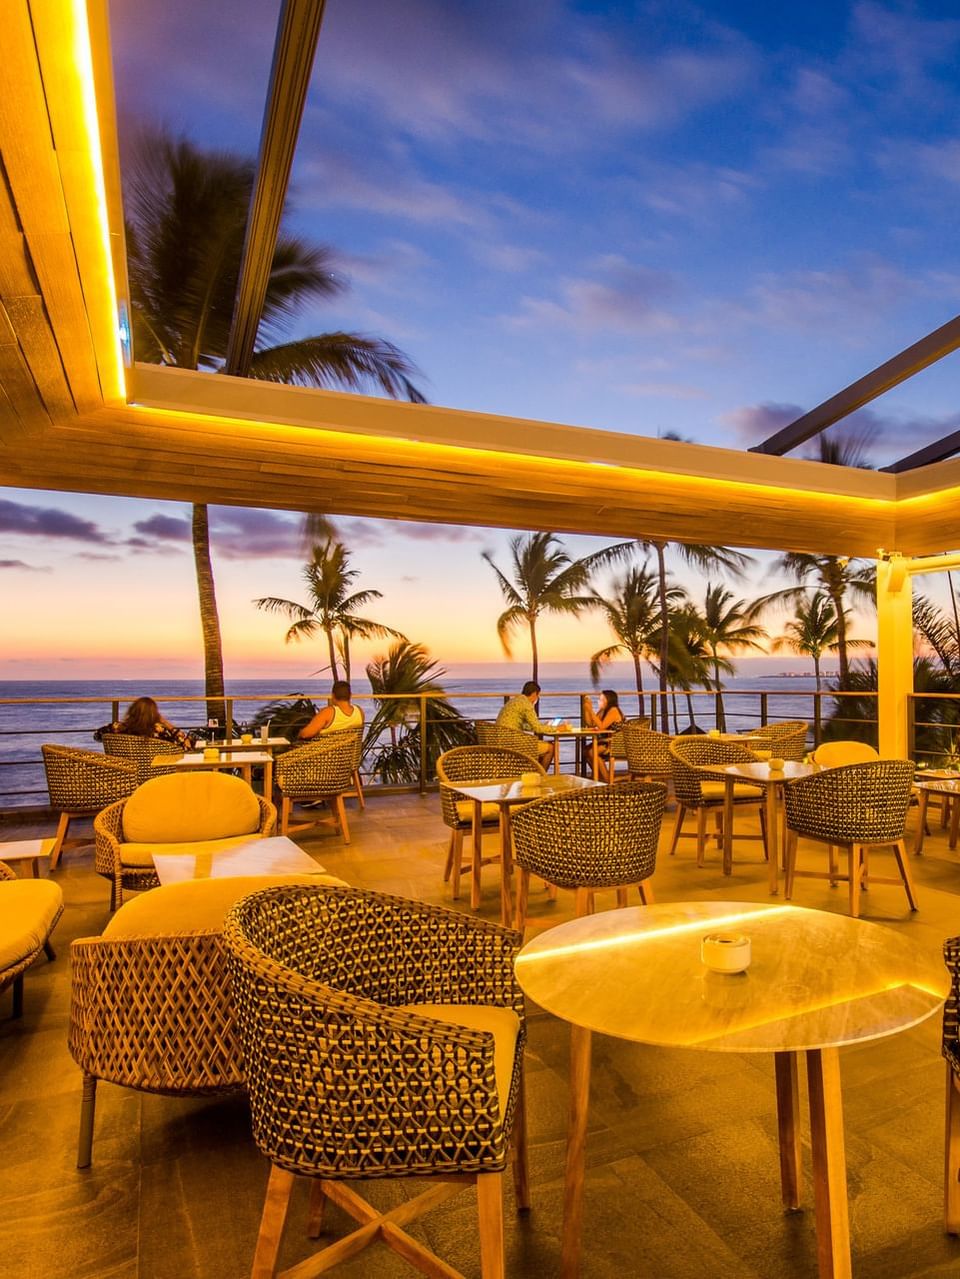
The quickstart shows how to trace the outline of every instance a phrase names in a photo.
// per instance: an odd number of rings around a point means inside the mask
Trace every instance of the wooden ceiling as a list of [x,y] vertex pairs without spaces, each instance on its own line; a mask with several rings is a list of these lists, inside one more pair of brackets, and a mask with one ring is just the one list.
[[[0,99],[0,483],[12,486],[419,520],[873,556],[879,546],[918,555],[960,545],[960,462],[897,476],[529,421],[143,366],[129,370],[125,390],[117,336],[117,298],[127,295],[105,0],[5,0],[0,42],[7,90]],[[98,135],[91,140],[84,62],[87,52],[99,110]]]

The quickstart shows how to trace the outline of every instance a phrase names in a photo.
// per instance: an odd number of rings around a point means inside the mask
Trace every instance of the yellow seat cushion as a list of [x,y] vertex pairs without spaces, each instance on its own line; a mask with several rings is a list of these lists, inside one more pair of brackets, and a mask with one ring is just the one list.
[[123,840],[132,843],[184,843],[189,840],[200,841],[216,840],[253,833],[258,830],[261,821],[259,801],[249,785],[238,777],[214,772],[168,774],[145,782],[126,800],[122,816]]
[[435,1020],[491,1033],[494,1037],[495,1069],[496,1083],[501,1121],[505,1113],[512,1081],[520,1023],[518,1016],[512,1009],[483,1005],[463,1004],[410,1004],[402,1006],[401,1010]]
[[[462,823],[471,824],[473,819],[474,802],[470,800],[461,800],[456,803],[457,820]],[[499,821],[499,806],[491,802],[484,802],[481,807],[482,815],[481,819],[483,823],[495,823]]]
[[42,947],[63,903],[63,896],[60,887],[49,879],[20,879],[0,882],[0,972],[13,967]]
[[[737,782],[733,789],[734,799],[745,800],[759,800],[763,798],[762,788],[745,783]],[[721,781],[703,781],[701,785],[702,798],[711,800],[724,799],[726,784]]]
[[260,834],[244,834],[232,838],[205,841],[191,840],[181,843],[142,843],[138,842],[120,843],[120,859],[122,867],[139,868],[149,868],[154,866],[156,858],[166,855],[199,855],[218,852],[231,848],[247,845],[262,838]]
[[243,897],[265,888],[288,884],[329,884],[345,887],[344,881],[328,875],[291,874],[287,875],[253,876],[185,881],[155,888],[125,902],[108,923],[102,934],[104,938],[113,939],[176,935],[222,928],[227,912]]

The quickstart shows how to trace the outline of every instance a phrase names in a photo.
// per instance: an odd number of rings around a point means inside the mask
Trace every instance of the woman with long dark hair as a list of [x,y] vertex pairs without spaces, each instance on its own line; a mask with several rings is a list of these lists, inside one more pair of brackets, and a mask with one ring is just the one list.
[[101,741],[104,734],[112,733],[155,738],[171,742],[188,751],[193,748],[193,743],[188,735],[171,724],[161,713],[155,701],[148,697],[140,697],[131,703],[123,719],[113,722],[98,729],[94,734],[95,740]]

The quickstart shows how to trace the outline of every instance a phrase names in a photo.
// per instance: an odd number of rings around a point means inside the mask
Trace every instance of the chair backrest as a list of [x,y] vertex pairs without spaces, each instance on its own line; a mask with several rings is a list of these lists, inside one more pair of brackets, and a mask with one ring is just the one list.
[[444,823],[452,828],[463,824],[457,813],[457,806],[465,797],[455,789],[456,783],[469,784],[516,779],[529,772],[545,775],[541,765],[524,754],[511,750],[481,745],[452,748],[437,758],[436,767],[437,776],[440,783],[441,809]]
[[279,756],[275,765],[277,785],[284,794],[291,797],[305,797],[342,794],[352,789],[354,772],[357,766],[361,729],[348,729],[322,735]]
[[153,778],[139,786],[124,804],[122,816],[123,841],[129,843],[182,843],[223,839],[258,832],[261,822],[261,803],[248,784],[239,778],[220,772],[179,773]]
[[[505,1127],[498,1117],[493,1038],[452,1024],[428,1020],[403,1005],[436,1002],[464,987],[451,975],[465,966],[462,955],[468,955],[472,1002],[512,1007],[522,1019],[522,996],[511,969],[519,938],[503,929],[419,902],[351,889],[317,886],[270,889],[247,896],[230,911],[223,935],[230,959],[238,1031],[243,1049],[255,1143],[272,1161],[292,1171],[311,1171],[327,1176],[401,1176],[456,1167],[465,1172],[492,1168],[506,1157]],[[481,930],[489,940],[487,948],[467,947],[468,934]]]
[[880,759],[878,751],[868,743],[852,740],[838,740],[822,743],[813,753],[813,762],[825,768],[841,767],[847,765],[870,762]]
[[152,760],[159,755],[171,755],[182,756],[184,752],[181,747],[174,743],[159,738],[117,733],[103,733],[102,742],[105,754],[134,761],[137,767],[139,781],[144,782],[152,778],[169,774],[175,770],[161,766],[153,767]]
[[[707,736],[676,738],[670,747],[675,794],[686,807],[698,807],[704,802],[701,785],[704,778],[700,770],[703,766],[755,761],[759,758],[755,753],[737,743],[715,739]],[[705,780],[720,780],[714,777]]]
[[643,722],[629,720],[624,722],[621,730],[625,754],[630,773],[642,775],[671,775],[672,769],[669,748],[673,738],[668,734],[649,729]]
[[828,769],[784,786],[786,821],[789,829],[823,842],[840,844],[855,843],[891,842],[902,839],[914,778],[913,764],[906,760],[878,760],[870,762]]
[[133,792],[139,782],[135,764],[126,761],[106,759],[101,753],[44,743],[41,748],[51,805],[56,809],[79,812],[94,812]]
[[477,721],[475,727],[479,745],[493,747],[523,754],[534,761],[539,759],[539,739],[530,734],[513,729],[501,727],[491,722]]
[[626,747],[624,735],[624,728],[627,723],[632,724],[641,729],[649,729],[650,719],[637,717],[629,720],[625,718],[619,723],[607,740],[607,744],[610,757],[614,759],[626,759]]
[[667,794],[667,786],[657,782],[622,782],[614,786],[571,792],[537,801],[519,810],[512,819],[516,864],[561,887],[599,887],[634,884],[650,878],[654,873],[660,828]]
[[773,756],[798,761],[802,760],[806,752],[806,743],[809,727],[806,721],[795,720],[765,725],[754,734],[764,740],[756,744],[758,749],[769,750]]

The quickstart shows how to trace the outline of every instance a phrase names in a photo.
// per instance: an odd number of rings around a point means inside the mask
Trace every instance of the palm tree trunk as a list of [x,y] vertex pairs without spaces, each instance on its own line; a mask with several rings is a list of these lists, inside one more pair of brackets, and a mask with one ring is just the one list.
[[849,667],[843,594],[831,591],[830,596],[835,609],[837,620],[837,645],[839,672],[838,686],[840,690],[847,690],[849,683]]
[[664,725],[668,724],[668,669],[669,647],[667,585],[665,559],[665,544],[660,542],[655,543],[658,565],[658,596],[660,607],[660,623],[661,627],[659,673],[660,705],[661,720]]
[[687,703],[689,724],[692,728],[695,722],[694,711],[692,700],[692,695],[688,688],[685,695]]
[[948,570],[947,574],[955,625],[955,633],[958,659],[960,659],[960,613],[958,613],[958,605],[952,577],[952,572]]
[[644,715],[645,703],[642,681],[642,668],[640,655],[636,652],[632,653],[635,671],[635,676],[638,700],[638,713],[641,718]]
[[[222,644],[210,550],[208,512],[206,504],[193,505],[192,520],[192,538],[204,654],[205,695],[207,699],[207,718],[220,720],[225,714]],[[233,726],[226,726],[231,732]]]
[[715,653],[714,658],[714,683],[716,695],[717,727],[720,731],[725,731],[726,727],[725,722],[725,713],[722,695],[722,690],[719,665]]
[[818,652],[812,654],[815,670],[816,690],[818,694],[821,692],[821,682],[820,661]]
[[534,682],[538,682],[538,653],[535,618],[531,617],[528,619],[529,624],[532,658],[532,675],[531,677]]
[[340,678],[339,669],[337,662],[335,641],[332,627],[326,629],[327,639],[332,681],[336,682]]

